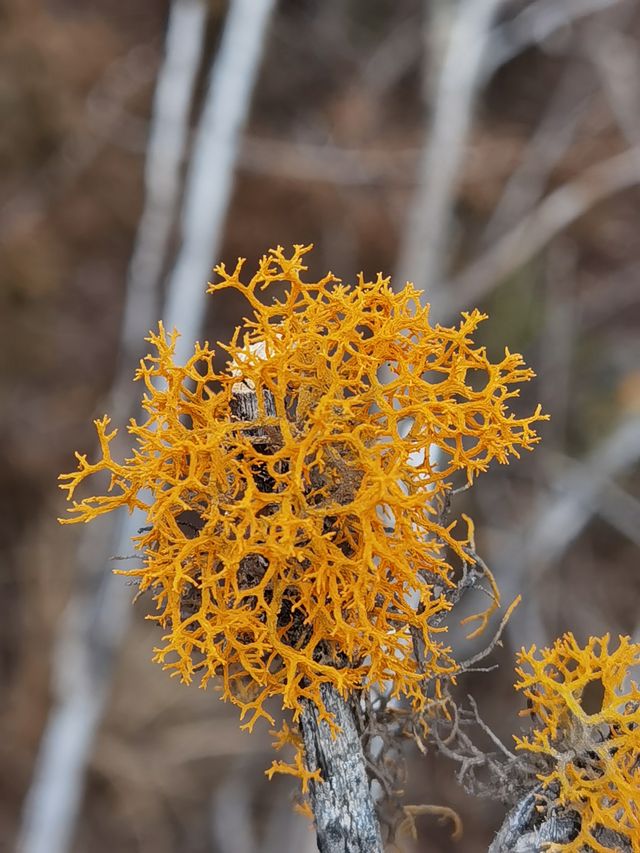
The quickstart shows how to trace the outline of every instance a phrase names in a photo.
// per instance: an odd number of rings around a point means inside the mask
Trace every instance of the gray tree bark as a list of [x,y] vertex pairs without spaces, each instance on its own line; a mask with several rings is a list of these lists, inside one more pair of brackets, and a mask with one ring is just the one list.
[[311,702],[305,702],[300,721],[308,770],[320,769],[323,781],[310,783],[311,806],[314,811],[319,853],[381,853],[384,849],[369,783],[359,733],[351,710],[332,685],[322,685],[322,698],[327,711],[332,714],[339,729],[334,739],[326,722],[320,722],[318,710]]
[[[567,844],[576,836],[578,816],[570,812],[541,818],[537,810],[537,795],[541,789],[535,787],[513,807],[506,817],[487,853],[543,853],[551,843],[560,844]],[[601,827],[595,830],[596,840],[602,845],[620,853],[631,853],[631,844],[627,836]]]

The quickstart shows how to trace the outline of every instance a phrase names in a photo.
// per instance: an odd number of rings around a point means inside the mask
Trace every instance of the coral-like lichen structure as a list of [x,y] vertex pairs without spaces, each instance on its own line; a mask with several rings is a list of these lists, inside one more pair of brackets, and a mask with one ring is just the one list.
[[452,482],[470,482],[491,463],[534,446],[539,411],[519,419],[508,407],[520,384],[532,376],[519,355],[507,352],[495,364],[472,338],[484,315],[466,312],[456,328],[434,327],[411,284],[396,293],[384,276],[347,287],[331,274],[314,283],[303,280],[305,247],[297,245],[289,256],[280,247],[264,256],[251,280],[242,282],[243,261],[231,273],[221,264],[209,291],[238,290],[247,300],[251,315],[223,348],[229,357],[225,368],[217,371],[211,347],[198,345],[186,365],[174,364],[175,331],[167,335],[162,327],[148,338],[156,353],[143,359],[135,377],[147,388],[142,403],[147,420],[127,426],[136,448],[122,463],[111,457],[109,418],[96,421],[102,456],[95,464],[78,454],[78,471],[61,477],[70,500],[85,478],[100,471],[110,475],[108,493],[73,502],[67,522],[89,521],[120,506],[145,510],[149,524],[136,539],[143,565],[129,572],[156,598],[156,619],[165,631],[156,659],[188,682],[198,672],[204,682],[216,676],[225,698],[239,705],[249,729],[260,716],[270,718],[264,702],[274,696],[297,715],[303,698],[321,705],[320,684],[331,683],[343,695],[379,683],[421,707],[425,677],[436,679],[455,670],[439,619],[451,606],[447,593],[454,585],[452,560],[469,561],[466,536],[446,520]]
[[[579,816],[579,832],[573,840],[560,848],[566,853],[590,850],[599,853],[610,853],[612,847],[599,842],[603,830],[608,830],[627,839],[634,853],[640,852],[640,691],[631,676],[640,665],[640,644],[634,644],[626,637],[620,637],[618,648],[609,650],[609,637],[593,638],[582,648],[571,634],[566,634],[551,647],[537,652],[535,647],[519,652],[516,686],[527,698],[535,724],[530,737],[516,738],[517,748],[534,753],[543,759],[550,769],[538,776],[545,788],[544,798]],[[586,707],[585,697],[589,691],[598,695],[597,707]]]

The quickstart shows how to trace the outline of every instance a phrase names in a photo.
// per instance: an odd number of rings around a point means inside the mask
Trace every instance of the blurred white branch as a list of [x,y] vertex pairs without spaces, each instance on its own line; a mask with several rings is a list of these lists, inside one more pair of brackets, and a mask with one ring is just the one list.
[[588,330],[605,323],[617,314],[631,307],[640,302],[640,289],[638,285],[640,278],[640,262],[634,262],[622,268],[607,276],[608,287],[603,289],[601,278],[592,273],[589,277],[592,281],[589,287],[583,290],[580,296],[579,307],[583,329]]
[[635,545],[640,548],[640,501],[612,481],[608,481],[604,484],[602,496],[597,508],[598,515],[606,521],[613,528]]
[[179,328],[181,333],[176,349],[177,362],[187,358],[199,331],[206,293],[206,283],[221,246],[224,222],[231,196],[234,173],[241,141],[240,137],[247,119],[250,101],[275,0],[233,0],[229,9],[224,35],[211,73],[207,97],[196,135],[192,158],[187,175],[182,223],[183,241],[169,281],[164,320],[167,329]]
[[[22,853],[65,853],[70,847],[81,798],[85,772],[108,692],[114,659],[129,620],[131,591],[121,578],[112,576],[108,555],[130,552],[131,540],[143,522],[138,513],[117,515],[108,527],[108,541],[99,547],[94,534],[86,537],[84,562],[94,576],[95,590],[80,590],[68,606],[72,616],[63,627],[61,643],[54,651],[54,706],[45,730],[31,788],[28,794],[18,848]],[[166,327],[179,326],[183,334],[183,352],[191,346],[203,323],[205,285],[213,258],[218,251],[229,198],[239,136],[247,116],[273,0],[235,0],[231,6],[214,66],[186,191],[183,248],[179,257],[179,268],[169,281],[165,319]],[[167,36],[166,69],[161,73],[155,101],[146,178],[148,195],[129,277],[129,290],[122,340],[124,349],[134,345],[133,334],[154,324],[153,286],[157,282],[178,195],[178,171],[187,134],[186,124],[202,48],[207,5],[201,0],[174,0]],[[127,375],[131,366],[123,364],[112,394],[117,419],[134,409],[133,388]],[[185,64],[185,52],[193,54]]]
[[[596,514],[605,518],[627,537],[632,532],[630,527],[637,518],[635,500],[612,482],[620,474],[633,468],[640,458],[640,417],[634,416],[623,421],[581,461],[564,459],[564,469],[552,483],[552,494],[540,495],[541,506],[536,518],[511,537],[501,549],[493,547],[490,561],[500,579],[501,591],[506,601],[522,592],[526,601],[538,595],[544,596],[543,576],[555,565]],[[517,609],[507,627],[506,635],[512,647],[546,642],[539,607],[535,606]],[[614,510],[614,506],[620,510],[619,521]]]
[[128,271],[127,303],[122,332],[122,350],[125,358],[138,350],[150,322],[159,315],[158,287],[166,257],[170,233],[175,217],[181,185],[181,172],[189,135],[189,120],[196,77],[201,61],[206,21],[206,4],[197,0],[183,0],[172,5],[168,22],[166,52],[156,86],[145,166],[145,202]]
[[[252,787],[249,781],[249,762],[242,758],[237,758],[229,765],[222,781],[212,796],[210,815],[210,833],[214,848],[221,853],[247,853],[258,849],[251,812]],[[281,839],[282,846],[285,847],[285,840]]]
[[482,71],[486,80],[500,67],[510,61],[531,46],[542,43],[559,30],[566,29],[582,18],[619,4],[625,3],[625,0],[538,0],[526,6],[517,16],[496,28],[492,34],[490,46],[486,53],[486,61]]
[[437,84],[433,113],[418,167],[416,192],[410,208],[399,255],[396,283],[398,287],[410,279],[431,298],[432,289],[437,285],[449,249],[454,205],[474,109],[475,97],[481,81],[480,72],[493,20],[503,0],[460,0],[452,25]]
[[631,17],[635,9],[631,8],[625,18],[617,22],[618,27],[604,26],[597,19],[587,28],[584,36],[585,54],[591,60],[601,79],[603,92],[608,97],[608,101],[618,127],[630,146],[637,146],[640,141],[640,117],[638,113],[638,107],[640,91],[640,58],[637,40],[626,33],[624,28],[629,26]]
[[471,263],[463,272],[448,283],[446,292],[439,294],[440,316],[450,316],[478,302],[507,277],[528,262],[551,240],[597,204],[617,192],[640,183],[640,147],[636,147],[585,169],[577,178],[553,191],[512,229],[499,239],[479,258]]
[[399,150],[351,149],[328,144],[324,145],[305,144],[263,137],[247,136],[243,142],[239,166],[246,171],[302,181],[318,181],[347,186],[365,186],[385,182],[406,184],[410,182],[412,166],[419,151],[413,148]]
[[590,96],[595,88],[593,75],[585,72],[584,63],[580,62],[569,66],[556,90],[551,95],[548,108],[521,155],[519,164],[510,175],[502,194],[491,215],[482,235],[482,243],[486,246],[490,245],[509,229],[514,221],[518,220],[533,208],[543,194],[551,172],[573,143],[580,121],[584,118],[591,103]]
[[558,478],[554,485],[555,499],[544,498],[544,505],[527,534],[524,552],[525,561],[531,568],[526,580],[528,585],[532,584],[558,560],[569,545],[581,532],[590,520],[607,503],[607,495],[612,493],[611,481],[619,474],[632,469],[640,458],[640,417],[633,417],[624,421],[580,462],[571,461],[567,469]]
[[[17,849],[23,853],[64,853],[70,848],[83,791],[85,772],[108,692],[114,658],[129,620],[131,590],[120,577],[115,579],[108,564],[109,555],[129,552],[131,537],[142,523],[137,513],[132,516],[117,515],[84,537],[78,557],[79,581],[60,629],[60,636],[52,654],[53,705],[43,735],[30,790],[27,795]],[[119,421],[135,411],[133,392],[125,357],[136,344],[132,338],[135,331],[142,332],[154,323],[155,297],[160,270],[157,260],[149,261],[148,253],[154,249],[163,258],[177,194],[177,175],[187,131],[175,125],[177,119],[186,122],[193,95],[195,72],[200,63],[207,6],[199,0],[174,0],[168,26],[165,63],[159,75],[151,127],[149,160],[147,164],[145,208],[131,266],[123,326],[121,363],[111,396]],[[166,147],[162,135],[167,129],[166,114],[172,114]],[[150,233],[159,223],[163,229],[158,235]],[[166,77],[178,73],[174,82]]]
[[391,90],[419,57],[422,44],[418,34],[419,25],[413,16],[409,16],[401,21],[387,33],[385,37],[366,59],[362,69],[360,79],[370,92],[377,98],[381,98]]
[[307,817],[293,810],[290,797],[279,797],[274,803],[269,815],[262,842],[261,853],[317,853],[318,849],[316,834],[313,826]]

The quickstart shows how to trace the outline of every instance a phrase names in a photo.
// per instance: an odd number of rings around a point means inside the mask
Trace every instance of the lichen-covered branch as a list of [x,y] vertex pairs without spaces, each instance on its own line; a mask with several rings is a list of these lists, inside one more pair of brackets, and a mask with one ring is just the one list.
[[[323,684],[320,690],[325,712],[331,715],[335,726],[333,731],[313,702],[303,699],[300,723],[306,766],[310,774],[320,771],[322,781],[309,780],[309,792],[315,822],[320,853],[375,853],[383,850],[379,826],[371,793],[360,736],[352,710],[331,684]],[[240,421],[255,421],[260,416],[257,395],[247,386],[240,383],[234,388],[233,405],[234,416]],[[275,417],[272,395],[266,393],[264,399],[265,411],[268,416]]]
[[[487,853],[543,853],[548,850],[550,844],[571,844],[579,830],[579,821],[575,812],[567,812],[542,816],[537,808],[537,799],[541,789],[539,786],[524,797],[510,810],[492,843]],[[613,830],[597,827],[593,834],[596,841],[603,846],[619,853],[632,853],[632,848],[628,838]]]
[[[422,736],[430,726],[425,711],[443,709],[442,683],[462,670],[443,639],[446,614],[477,576],[489,581],[491,601],[471,635],[484,629],[500,598],[491,574],[474,553],[472,520],[458,526],[447,517],[452,492],[470,485],[495,459],[503,462],[538,443],[534,425],[544,418],[539,409],[517,418],[507,403],[532,375],[519,355],[508,352],[494,364],[472,338],[484,314],[467,312],[456,327],[433,326],[412,285],[396,293],[383,275],[348,286],[330,273],[318,281],[306,281],[304,257],[312,247],[296,245],[290,256],[279,246],[261,259],[256,273],[246,282],[241,259],[232,272],[219,265],[209,291],[240,290],[253,312],[223,348],[229,359],[220,372],[209,344],[198,345],[184,365],[177,358],[177,333],[166,334],[163,325],[148,338],[156,352],[142,360],[135,378],[143,384],[146,421],[128,424],[137,449],[121,464],[112,453],[108,416],[96,422],[102,457],[96,464],[77,453],[78,470],[60,477],[72,503],[68,522],[88,521],[122,505],[145,512],[148,522],[135,540],[143,566],[125,572],[155,597],[154,618],[164,631],[155,659],[186,681],[219,679],[223,698],[237,705],[249,731],[261,717],[274,724],[268,700],[277,698],[302,729],[283,724],[274,745],[295,747],[293,763],[274,762],[268,772],[293,774],[312,795],[321,852],[372,853],[383,849],[367,775],[377,778],[389,800],[398,790],[378,768],[380,756],[366,750],[370,727],[362,722],[357,701],[369,689],[389,688],[389,699],[406,698],[411,713],[419,717]],[[74,501],[76,488],[97,471],[110,474],[109,492]],[[264,292],[283,281],[288,285],[283,295]],[[441,454],[436,465],[430,451],[436,444]],[[431,686],[438,701],[425,704]]]

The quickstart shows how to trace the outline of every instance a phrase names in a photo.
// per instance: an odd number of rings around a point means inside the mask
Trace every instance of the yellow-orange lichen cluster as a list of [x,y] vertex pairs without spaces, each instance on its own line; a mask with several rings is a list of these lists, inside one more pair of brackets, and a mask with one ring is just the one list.
[[[411,284],[396,294],[383,276],[348,287],[330,274],[317,282],[304,282],[303,257],[310,247],[296,246],[290,257],[280,248],[270,251],[248,283],[241,282],[242,262],[230,273],[221,265],[210,291],[234,288],[245,296],[253,315],[226,345],[227,367],[216,371],[211,347],[198,345],[186,366],[173,363],[175,332],[167,336],[162,326],[149,339],[157,354],[145,357],[135,377],[145,385],[145,422],[127,427],[136,445],[132,456],[120,464],[110,454],[109,418],[96,421],[103,457],[94,465],[78,453],[78,471],[61,476],[70,500],[87,475],[107,471],[111,479],[108,493],[72,503],[70,522],[88,521],[119,506],[144,509],[150,526],[136,539],[143,566],[130,572],[155,596],[158,623],[166,630],[156,659],[188,682],[197,671],[203,678],[220,677],[224,698],[239,705],[250,729],[273,695],[296,714],[304,697],[320,705],[320,685],[328,681],[343,694],[380,682],[421,707],[423,679],[452,672],[456,666],[431,619],[451,607],[445,592],[453,586],[452,554],[465,561],[466,538],[444,519],[454,474],[469,482],[494,459],[501,462],[538,441],[532,425],[541,415],[516,418],[507,405],[531,374],[519,355],[509,353],[493,364],[471,338],[484,316],[477,311],[464,314],[458,328],[433,327]],[[251,418],[241,404],[244,393],[257,404]],[[414,642],[424,649],[421,664],[414,654]]]
[[[535,647],[519,653],[516,686],[527,698],[535,721],[532,735],[516,739],[518,748],[550,758],[551,770],[539,776],[547,792],[558,791],[554,801],[580,815],[580,832],[572,841],[561,848],[564,852],[590,850],[600,853],[610,853],[612,848],[597,842],[598,828],[620,833],[628,839],[634,853],[640,851],[640,691],[630,675],[640,665],[640,644],[632,644],[628,637],[620,637],[616,650],[609,650],[609,637],[593,638],[582,648],[571,634],[566,634],[552,646],[537,653]],[[596,685],[600,697],[597,708],[585,708],[585,694]]]

